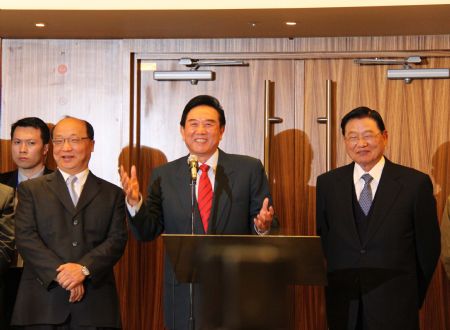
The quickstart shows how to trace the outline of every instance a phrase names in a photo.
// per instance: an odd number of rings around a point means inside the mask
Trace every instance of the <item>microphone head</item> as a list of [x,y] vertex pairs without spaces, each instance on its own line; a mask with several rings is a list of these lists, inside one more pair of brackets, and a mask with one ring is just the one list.
[[198,159],[196,155],[190,155],[187,160],[188,165],[189,165],[191,177],[192,182],[196,182],[197,178],[198,164]]
[[189,155],[188,160],[187,158],[187,163],[191,166],[195,163],[199,162],[198,161],[198,159],[196,155],[191,155],[193,154]]

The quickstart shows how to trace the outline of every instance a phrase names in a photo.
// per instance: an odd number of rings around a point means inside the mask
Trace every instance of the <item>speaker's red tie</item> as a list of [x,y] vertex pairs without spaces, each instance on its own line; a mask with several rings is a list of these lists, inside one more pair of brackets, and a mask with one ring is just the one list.
[[199,183],[198,192],[198,205],[205,233],[207,233],[208,227],[208,222],[211,210],[212,204],[213,195],[212,186],[208,176],[209,165],[203,164],[199,167],[202,172]]

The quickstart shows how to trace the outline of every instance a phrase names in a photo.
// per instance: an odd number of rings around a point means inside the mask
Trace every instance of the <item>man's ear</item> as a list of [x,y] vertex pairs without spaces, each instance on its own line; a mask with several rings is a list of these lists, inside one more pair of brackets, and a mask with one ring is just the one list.
[[182,140],[185,141],[185,132],[184,127],[180,125],[180,133],[182,137]]
[[47,156],[47,154],[49,150],[49,144],[45,144],[43,148],[43,153],[42,151],[43,156]]

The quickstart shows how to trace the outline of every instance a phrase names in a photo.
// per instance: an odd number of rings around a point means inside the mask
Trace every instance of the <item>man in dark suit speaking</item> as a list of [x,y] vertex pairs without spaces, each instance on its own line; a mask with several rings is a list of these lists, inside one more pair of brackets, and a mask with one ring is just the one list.
[[431,180],[426,174],[391,162],[383,156],[388,137],[383,121],[379,113],[366,107],[359,107],[346,114],[340,123],[347,153],[354,162],[319,176],[317,180],[317,232],[321,237],[328,268],[328,285],[326,292],[327,314],[329,329],[401,330],[419,330],[419,310],[423,302],[440,254],[440,237],[436,207]]
[[[188,155],[157,168],[153,171],[148,190],[148,195],[145,201],[140,197],[136,169],[132,167],[130,176],[121,168],[121,180],[131,215],[130,224],[138,239],[151,240],[164,232],[170,234],[264,234],[270,232],[274,212],[270,202],[270,197],[267,179],[261,161],[245,156],[228,154],[217,148],[225,130],[225,118],[224,111],[218,100],[208,95],[200,95],[190,100],[185,107],[180,122],[180,131],[191,156],[196,156],[199,167],[196,194],[197,199],[193,229],[191,221],[191,197],[190,188],[191,176],[188,164]],[[171,265],[166,257],[164,297],[165,325],[170,329],[188,329],[189,311],[189,285],[177,283]]]
[[126,245],[127,235],[125,220],[126,214],[122,190],[118,187],[97,177],[89,171],[88,164],[94,148],[94,130],[87,121],[68,117],[58,122],[52,131],[53,152],[58,168],[54,173],[21,183],[18,188],[18,203],[16,211],[16,241],[18,249],[24,260],[24,270],[20,285],[11,325],[20,326],[26,329],[52,330],[69,329],[115,329],[121,327],[120,312],[113,271],[113,266],[120,258]]

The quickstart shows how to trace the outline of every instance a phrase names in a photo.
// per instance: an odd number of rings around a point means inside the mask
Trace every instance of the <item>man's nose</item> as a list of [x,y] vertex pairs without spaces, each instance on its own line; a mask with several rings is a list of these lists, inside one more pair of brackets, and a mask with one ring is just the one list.
[[206,132],[206,126],[202,124],[199,124],[197,128],[197,132],[201,132],[200,133]]
[[64,150],[71,150],[72,148],[72,146],[69,140],[70,139],[64,139],[63,145],[62,148]]
[[28,151],[28,147],[26,143],[24,142],[23,141],[20,145],[20,152],[21,152],[23,153]]

